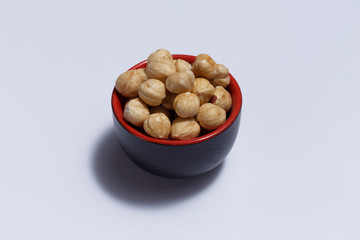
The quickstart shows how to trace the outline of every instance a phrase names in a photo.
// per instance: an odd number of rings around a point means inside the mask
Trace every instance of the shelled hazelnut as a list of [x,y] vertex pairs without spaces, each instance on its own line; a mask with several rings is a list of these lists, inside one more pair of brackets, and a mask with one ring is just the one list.
[[199,97],[201,105],[208,102],[214,94],[215,89],[214,87],[207,79],[203,78],[196,78],[192,89],[192,93],[196,94]]
[[148,79],[140,85],[138,92],[140,98],[147,104],[151,106],[157,106],[161,104],[166,95],[165,85],[160,81],[156,79]]
[[144,121],[150,116],[150,112],[148,107],[142,100],[138,98],[133,98],[135,99],[130,99],[125,105],[123,115],[124,119],[129,122],[135,126],[142,126]]
[[216,86],[215,89],[214,94],[211,99],[210,102],[220,107],[226,111],[227,112],[231,109],[232,103],[232,99],[230,93],[224,88],[220,86]]
[[210,103],[206,103],[202,105],[201,106],[196,119],[199,123],[202,128],[209,130],[213,130],[221,126],[226,120],[226,114],[225,110],[214,104]]
[[145,121],[144,120],[143,127],[146,133],[155,138],[166,139],[167,139],[170,133],[171,129],[171,123],[169,119],[165,114],[161,113],[153,113],[155,114],[151,114]]
[[186,70],[181,70],[183,71],[176,72],[169,75],[165,82],[166,88],[170,92],[179,94],[180,93],[191,91],[191,90],[193,86],[195,77],[193,73],[193,72]]
[[164,49],[159,49],[150,55],[147,60],[146,73],[146,74],[149,79],[154,78],[152,79],[157,79],[163,82],[165,82],[166,78],[172,73],[176,72],[176,68],[174,63],[173,58],[170,52]]
[[181,59],[177,59],[176,61],[175,59],[175,63],[176,71],[179,71],[177,72],[185,70],[191,71],[191,64],[186,61]]
[[155,107],[151,107],[150,110],[150,114],[157,113],[162,113],[166,115],[169,119],[171,119],[171,115],[169,111],[162,106],[153,106]]
[[142,81],[143,82],[147,80],[148,78],[147,77],[145,68],[141,68],[136,70],[138,73]]
[[221,64],[217,64],[217,74],[215,78],[211,79],[211,84],[213,84],[215,86],[221,86],[225,88],[229,85],[230,81],[229,71],[228,68]]
[[143,82],[143,78],[141,73],[139,71],[135,70],[131,70],[121,74],[117,79],[115,85],[116,90],[122,95],[126,97],[130,98],[138,96],[138,90],[140,86]]
[[217,73],[217,65],[215,61],[208,55],[206,54],[198,54],[193,64],[193,68],[192,69],[195,75],[195,77],[203,77],[207,79],[212,79],[216,77]]
[[178,116],[183,118],[192,117],[196,115],[199,111],[200,104],[200,100],[198,96],[192,93],[188,92],[184,93],[182,93],[176,96],[173,105],[175,111],[178,115]]
[[171,133],[170,135],[172,139],[181,139],[181,140],[194,138],[198,136],[200,132],[200,127],[198,123],[196,122],[194,118],[183,118],[177,117],[172,123],[171,129]]

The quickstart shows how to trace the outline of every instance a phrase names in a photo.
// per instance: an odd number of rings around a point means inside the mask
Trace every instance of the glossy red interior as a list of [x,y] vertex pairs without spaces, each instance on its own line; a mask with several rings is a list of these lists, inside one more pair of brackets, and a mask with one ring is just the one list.
[[[117,119],[123,127],[127,129],[131,133],[140,138],[147,141],[159,144],[172,145],[186,145],[193,144],[205,141],[219,134],[229,127],[234,121],[239,114],[242,106],[242,96],[241,91],[234,77],[230,73],[230,83],[227,89],[230,93],[232,97],[232,108],[227,120],[222,126],[217,129],[193,139],[185,140],[170,140],[158,139],[150,137],[133,127],[123,119],[123,104],[125,100],[114,88],[112,95],[112,105],[113,111]],[[195,60],[196,56],[186,55],[180,55],[176,54],[172,56],[175,59],[182,59],[192,64]],[[145,68],[147,62],[146,60],[137,64],[129,69],[130,70],[142,68]]]

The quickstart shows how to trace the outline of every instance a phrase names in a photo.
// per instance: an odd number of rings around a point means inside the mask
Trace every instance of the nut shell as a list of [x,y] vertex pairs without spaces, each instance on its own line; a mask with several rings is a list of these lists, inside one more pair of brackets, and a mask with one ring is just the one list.
[[212,103],[220,107],[226,111],[227,112],[231,109],[232,103],[232,99],[230,93],[224,88],[220,86],[216,86],[218,87],[215,87],[215,91],[213,96],[211,99],[211,103]]
[[191,139],[197,137],[199,134],[201,129],[199,125],[195,120],[194,118],[181,118],[177,117],[172,123],[171,130],[171,135],[170,133],[171,138],[184,140],[185,139]]
[[206,103],[202,105],[201,105],[200,109],[196,119],[199,123],[202,128],[209,130],[213,130],[221,126],[226,120],[226,114],[225,110],[214,104],[210,103]]
[[149,116],[144,122],[143,127],[146,133],[152,137],[157,138],[163,139],[167,139],[170,133],[171,129],[171,123],[169,119],[165,114],[161,113],[154,113]]
[[195,75],[195,77],[203,77],[207,79],[212,79],[216,77],[217,73],[217,65],[216,63],[209,55],[205,54],[199,54],[196,58],[193,64],[193,68],[192,69]]
[[178,116],[184,118],[190,117],[194,117],[199,111],[200,105],[200,100],[198,96],[192,93],[188,92],[184,93],[182,93],[176,96],[176,97],[173,104],[174,109]]
[[151,106],[157,106],[161,104],[166,95],[165,85],[159,80],[155,79],[148,79],[140,85],[138,92],[140,98],[147,104]]
[[150,112],[148,107],[142,100],[138,98],[136,98],[129,100],[125,105],[123,114],[123,118],[135,126],[142,126],[144,121],[150,116]]
[[164,49],[159,49],[150,55],[147,60],[146,73],[146,74],[149,79],[153,78],[165,82],[166,78],[172,73],[176,72],[176,68],[174,63],[173,58],[170,52]]
[[167,90],[173,93],[177,93],[177,94],[186,92],[191,91],[193,86],[195,77],[193,73],[192,72],[187,70],[177,72],[173,73],[167,78],[165,83],[166,85]]
[[129,71],[122,73],[117,79],[115,85],[116,90],[123,96],[129,98],[137,97],[138,95],[138,90],[143,81],[141,76],[137,70],[129,70]]
[[192,89],[192,93],[196,94],[199,97],[201,105],[205,103],[209,102],[209,101],[213,95],[215,90],[214,86],[206,79],[204,78],[196,78]]

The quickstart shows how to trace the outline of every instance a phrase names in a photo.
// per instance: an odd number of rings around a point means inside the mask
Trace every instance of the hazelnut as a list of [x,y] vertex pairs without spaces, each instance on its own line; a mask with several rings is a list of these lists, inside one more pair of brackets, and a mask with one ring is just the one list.
[[143,81],[141,76],[137,70],[129,70],[129,71],[122,73],[117,79],[115,85],[116,90],[123,96],[126,97],[130,98],[138,96],[138,90]]
[[184,60],[180,59],[176,60],[175,59],[175,63],[176,71],[179,71],[177,72],[185,70],[191,71],[191,64]]
[[157,79],[163,82],[165,82],[166,78],[172,73],[176,72],[176,68],[174,63],[173,58],[170,52],[164,49],[159,49],[150,55],[147,60],[146,73],[146,74],[149,79],[152,78]]
[[144,120],[143,127],[146,133],[150,135],[151,137],[163,139],[167,139],[170,133],[171,129],[171,123],[169,119],[165,114],[161,113],[153,113],[155,114],[151,114],[145,121]]
[[141,68],[136,70],[139,74],[142,81],[143,82],[147,80],[147,76],[146,73],[145,68]]
[[221,64],[217,64],[217,73],[216,77],[210,80],[211,84],[215,86],[221,86],[225,88],[229,85],[230,81],[229,71],[228,68]]
[[173,73],[167,78],[165,83],[167,90],[173,93],[182,93],[184,92],[191,91],[192,88],[194,83],[194,79],[195,79],[194,75],[191,71],[183,70],[185,71],[181,71]]
[[216,63],[209,55],[205,54],[199,54],[196,58],[193,64],[193,68],[192,69],[196,77],[203,77],[207,79],[212,79],[216,77],[217,71],[217,65]]
[[198,96],[192,93],[188,92],[184,93],[182,93],[176,96],[174,100],[173,106],[175,111],[178,115],[178,116],[183,118],[192,117],[196,115],[198,113],[200,105],[200,100]]
[[228,77],[229,75],[229,69],[225,66],[221,64],[217,64],[217,73],[216,77],[223,78]]
[[166,97],[163,99],[162,104],[163,107],[168,110],[173,110],[173,104],[174,100],[177,95],[177,94],[172,93],[168,91],[166,91]]
[[139,97],[147,104],[151,106],[157,106],[161,104],[166,95],[165,85],[160,81],[156,79],[148,79],[140,85],[138,92],[139,93]]
[[220,107],[226,111],[226,112],[230,110],[232,105],[232,99],[230,94],[225,88],[221,86],[216,86],[215,89],[214,95],[212,97],[210,102]]
[[168,110],[161,106],[154,106],[156,107],[151,107],[150,112],[150,114],[157,113],[162,113],[166,115],[170,120],[171,117],[170,112]]
[[129,122],[135,126],[142,126],[144,121],[150,116],[150,112],[148,107],[142,100],[138,98],[136,98],[129,100],[125,105],[123,115],[124,119]]
[[190,139],[194,138],[198,136],[200,132],[200,128],[199,124],[195,121],[195,119],[191,117],[192,118],[177,118],[172,122],[171,131],[171,138],[176,139]]
[[202,78],[196,78],[192,89],[192,93],[196,94],[199,97],[201,105],[205,103],[209,102],[209,101],[213,95],[215,90],[214,86],[206,79]]
[[210,103],[206,103],[202,105],[201,105],[200,109],[196,119],[199,123],[202,128],[209,130],[213,130],[221,126],[226,120],[226,114],[225,110],[214,104]]
[[211,80],[211,84],[214,86],[221,86],[225,88],[230,84],[230,77],[228,76],[229,77],[221,78],[215,77],[215,78]]

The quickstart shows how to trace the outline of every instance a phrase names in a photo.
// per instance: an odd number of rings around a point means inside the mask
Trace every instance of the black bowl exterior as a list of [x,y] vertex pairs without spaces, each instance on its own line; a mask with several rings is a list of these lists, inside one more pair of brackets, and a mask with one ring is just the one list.
[[134,163],[145,170],[159,176],[175,178],[182,178],[200,175],[209,171],[215,168],[221,163],[222,163],[232,148],[237,137],[240,121],[241,111],[234,121],[229,127],[219,134],[205,141],[193,144],[185,145],[166,145],[149,142],[139,138],[128,131],[120,124],[115,115],[113,115],[113,119],[117,136],[125,152]]

